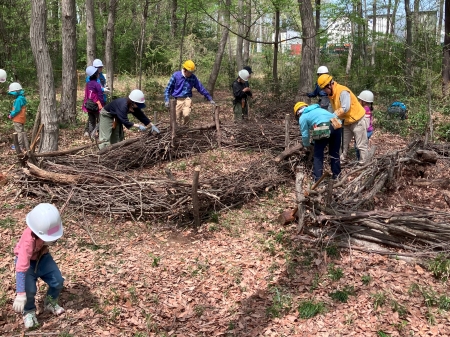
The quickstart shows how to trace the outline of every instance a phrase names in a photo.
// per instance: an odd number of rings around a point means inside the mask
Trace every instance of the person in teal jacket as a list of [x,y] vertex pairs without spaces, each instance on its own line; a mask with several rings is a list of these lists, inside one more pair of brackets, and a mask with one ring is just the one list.
[[[300,130],[302,137],[303,146],[307,147],[313,145],[314,147],[313,175],[315,181],[319,180],[323,173],[324,151],[327,145],[329,146],[330,165],[333,179],[337,178],[341,171],[339,154],[342,134],[342,128],[335,129],[330,121],[337,116],[322,108],[317,103],[309,106],[303,102],[297,102],[294,107],[294,115],[299,120]],[[312,134],[314,144],[310,144],[310,134]]]

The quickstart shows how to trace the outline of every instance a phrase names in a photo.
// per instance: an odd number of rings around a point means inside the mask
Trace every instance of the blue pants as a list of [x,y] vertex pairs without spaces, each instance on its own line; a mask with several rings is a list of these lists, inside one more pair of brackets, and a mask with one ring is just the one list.
[[314,180],[317,181],[321,177],[323,173],[324,151],[327,145],[329,146],[330,165],[333,177],[333,180],[337,178],[341,171],[340,162],[340,151],[342,132],[342,128],[335,130],[331,124],[330,127],[330,137],[322,139],[315,140],[314,145],[314,155],[313,170]]
[[35,301],[35,297],[37,290],[36,282],[39,277],[48,285],[47,297],[50,297],[56,301],[62,289],[64,280],[58,267],[49,253],[42,255],[42,256],[38,263],[38,267],[35,273],[36,261],[30,261],[30,266],[26,273],[25,280],[25,288],[27,301],[24,307],[24,313],[36,310]]
[[[356,148],[356,143],[355,141],[355,146],[354,146],[356,154],[357,159],[359,162],[360,158],[360,153],[357,147]],[[367,136],[369,140],[371,136],[372,136],[373,132],[374,131],[367,131]]]

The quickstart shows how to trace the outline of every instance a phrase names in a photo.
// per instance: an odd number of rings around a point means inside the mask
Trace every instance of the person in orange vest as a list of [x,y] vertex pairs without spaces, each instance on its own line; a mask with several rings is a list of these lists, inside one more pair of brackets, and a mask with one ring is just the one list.
[[323,74],[318,79],[318,84],[322,90],[328,94],[334,113],[339,119],[343,120],[343,149],[341,157],[341,161],[347,160],[348,150],[351,139],[354,137],[356,145],[360,153],[361,163],[364,163],[368,157],[368,146],[367,127],[365,117],[365,111],[358,99],[349,88],[339,84],[333,80],[332,76],[328,74]]
[[[16,97],[13,103],[13,107],[8,116],[8,118],[12,120],[14,125],[14,130],[19,135],[18,139],[21,150],[25,150],[25,147],[23,139],[24,125],[26,121],[26,109],[27,101],[24,95],[25,93],[21,85],[16,82],[14,82],[9,85],[8,94]],[[14,150],[16,146],[12,145],[12,149]]]

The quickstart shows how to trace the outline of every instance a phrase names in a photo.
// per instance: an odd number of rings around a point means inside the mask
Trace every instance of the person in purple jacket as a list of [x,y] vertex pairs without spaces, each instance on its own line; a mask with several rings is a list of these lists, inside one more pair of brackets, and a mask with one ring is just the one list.
[[185,125],[189,124],[189,118],[192,107],[192,88],[196,88],[198,92],[204,96],[211,104],[215,104],[211,96],[194,74],[196,68],[194,63],[191,59],[184,62],[181,70],[174,73],[167,84],[164,95],[165,97],[165,106],[169,108],[169,100],[171,96],[176,99],[176,117],[180,124]]
[[93,138],[96,136],[93,133],[99,120],[99,112],[102,108],[104,104],[104,97],[101,85],[97,82],[98,73],[98,69],[93,66],[88,66],[86,69],[86,73],[90,80],[87,83],[85,87],[85,92],[82,110],[88,113],[88,122],[86,126],[85,132],[85,136],[89,136]]

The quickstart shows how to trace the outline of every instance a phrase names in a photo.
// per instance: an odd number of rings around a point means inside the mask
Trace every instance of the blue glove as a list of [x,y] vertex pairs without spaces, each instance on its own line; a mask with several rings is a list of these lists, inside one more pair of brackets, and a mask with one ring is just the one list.
[[311,98],[315,97],[314,93],[307,93],[307,97]]
[[142,125],[139,125],[139,130],[141,131],[145,131],[146,129],[146,127]]
[[154,132],[158,133],[159,135],[160,131],[155,125],[152,125],[151,127],[151,131]]

